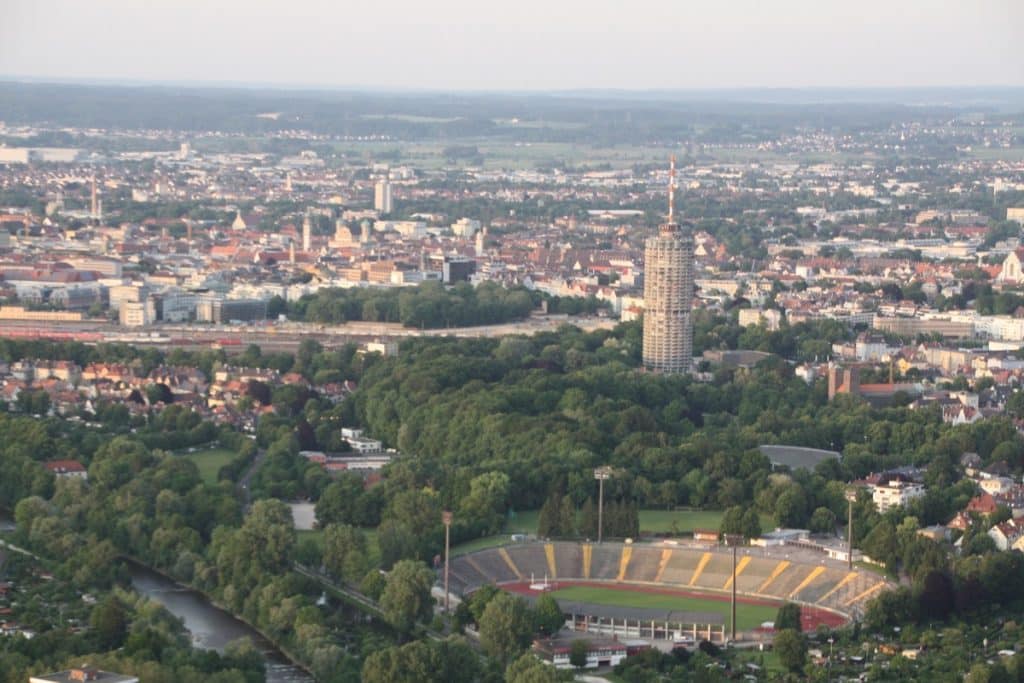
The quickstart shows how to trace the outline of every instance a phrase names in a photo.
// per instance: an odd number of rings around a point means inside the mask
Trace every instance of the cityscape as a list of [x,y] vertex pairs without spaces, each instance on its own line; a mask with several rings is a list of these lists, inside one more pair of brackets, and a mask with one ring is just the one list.
[[[246,39],[279,24],[285,36],[308,5],[205,19],[239,23],[205,58],[184,54],[171,68],[143,49],[102,41],[73,58],[82,8],[58,0],[51,58],[23,36],[42,21],[33,5],[16,0],[0,50],[0,682],[551,683],[562,681],[1024,681],[1024,62],[1004,45],[1024,13],[1000,0],[928,14],[911,37],[924,42],[958,21],[971,58],[913,56],[883,40],[854,77],[835,65],[865,40],[910,26],[901,13],[888,28],[792,0],[761,20],[780,46],[805,22],[836,34],[835,54],[820,58],[787,46],[742,77],[729,56],[700,75],[653,68],[647,43],[659,35],[622,8],[622,63],[645,67],[634,84],[611,66],[602,77],[572,56],[582,35],[614,43],[604,9],[544,28],[565,50],[511,58],[508,50],[534,30],[476,8],[451,35],[494,43],[474,64],[413,47],[459,8],[445,0],[432,13],[412,6],[363,80],[323,72],[312,57]],[[158,47],[192,20],[159,2],[121,17]],[[724,21],[747,11],[734,2],[665,11],[728,37]],[[307,45],[316,55],[347,59],[377,18],[339,31],[352,44]],[[679,59],[705,40],[698,25],[677,29],[695,44],[659,47]],[[284,77],[264,57],[310,69]],[[325,25],[342,26],[340,10],[321,7]],[[537,55],[565,62],[549,74]]]

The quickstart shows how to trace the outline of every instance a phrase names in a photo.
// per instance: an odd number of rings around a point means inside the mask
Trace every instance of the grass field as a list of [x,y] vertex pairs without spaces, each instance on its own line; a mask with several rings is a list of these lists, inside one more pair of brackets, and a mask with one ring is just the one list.
[[222,448],[213,448],[189,453],[184,456],[193,461],[198,466],[201,477],[204,482],[210,484],[216,484],[218,473],[221,467],[229,463],[236,455],[234,451]]
[[488,536],[468,541],[452,547],[451,552],[453,556],[457,556],[505,545],[510,542],[510,534],[500,534],[498,535]]
[[[675,525],[675,531],[681,533],[689,533],[696,529],[705,529],[718,530],[724,512],[718,511],[701,510],[685,511],[651,510],[641,510],[640,515],[640,532],[663,533],[673,531],[673,521]],[[773,529],[775,521],[769,516],[761,515],[761,525],[763,530]]]
[[[673,521],[675,525],[674,532],[681,534],[692,533],[694,529],[718,529],[723,515],[721,511],[686,510],[680,511],[654,510],[640,510],[640,525],[641,533],[673,533]],[[512,534],[537,534],[538,510],[527,510],[515,513],[507,522],[503,533],[472,540],[453,546],[451,553],[455,556],[508,544]],[[769,516],[761,515],[762,530],[774,529],[774,520]]]
[[[672,523],[676,524],[675,530],[679,533],[689,533],[696,529],[718,529],[723,514],[721,511],[697,510],[670,511],[666,510],[640,510],[640,533],[667,533],[673,531]],[[538,510],[518,512],[506,525],[506,533],[523,533],[534,534],[537,530]],[[761,515],[762,530],[774,529],[774,520],[769,516]]]
[[[699,612],[712,612],[722,614],[728,623],[731,604],[726,600],[667,595],[620,590],[598,586],[571,586],[550,592],[552,596],[558,599],[601,605]],[[777,607],[765,605],[752,605],[740,603],[737,606],[737,626],[739,630],[753,630],[766,621],[774,621],[777,614]]]

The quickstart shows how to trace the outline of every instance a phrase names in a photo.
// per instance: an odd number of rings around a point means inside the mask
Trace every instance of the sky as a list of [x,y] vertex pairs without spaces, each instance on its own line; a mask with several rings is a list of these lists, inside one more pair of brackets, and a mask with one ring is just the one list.
[[445,90],[686,89],[864,87],[1024,86],[1024,0],[458,0],[0,0],[0,77],[44,79]]

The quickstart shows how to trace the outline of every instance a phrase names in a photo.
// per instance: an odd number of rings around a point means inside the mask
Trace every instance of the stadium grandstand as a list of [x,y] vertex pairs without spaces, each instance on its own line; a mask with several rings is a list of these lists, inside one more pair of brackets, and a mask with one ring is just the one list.
[[[562,542],[527,542],[473,552],[453,559],[450,574],[452,591],[465,595],[486,584],[526,584],[546,578],[557,588],[560,582],[647,590],[686,591],[726,601],[732,590],[732,551],[723,547],[691,547],[682,545],[605,543],[601,544]],[[890,584],[873,571],[847,569],[846,565],[806,551],[769,550],[745,546],[738,554],[736,569],[736,593],[742,598],[768,605],[791,601],[847,619],[860,616],[867,601]],[[703,616],[703,627],[718,623]]]

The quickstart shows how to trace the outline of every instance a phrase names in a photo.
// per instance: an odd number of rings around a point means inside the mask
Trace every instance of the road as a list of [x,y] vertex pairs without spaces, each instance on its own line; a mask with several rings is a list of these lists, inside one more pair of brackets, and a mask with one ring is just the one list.
[[265,450],[260,449],[251,463],[240,478],[238,482],[238,486],[241,490],[243,494],[246,510],[251,506],[252,493],[251,492],[251,481],[253,477],[262,465],[266,458],[267,454]]
[[320,572],[307,567],[297,562],[292,564],[296,572],[316,581],[325,587],[336,592],[357,603],[367,611],[381,618],[384,618],[380,608],[374,601],[364,594],[352,588],[337,583],[324,574]]

